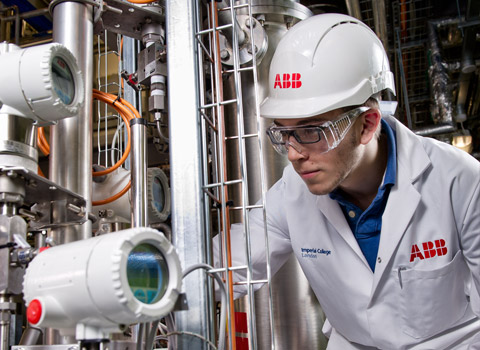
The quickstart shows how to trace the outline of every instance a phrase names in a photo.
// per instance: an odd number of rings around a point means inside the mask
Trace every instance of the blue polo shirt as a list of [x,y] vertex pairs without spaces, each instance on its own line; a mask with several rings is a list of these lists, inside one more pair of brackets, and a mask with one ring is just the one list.
[[378,251],[382,221],[382,217],[388,198],[391,187],[395,184],[397,169],[396,140],[395,132],[382,118],[381,122],[382,128],[382,132],[387,135],[388,152],[386,169],[383,182],[379,188],[376,196],[373,201],[367,209],[363,211],[355,205],[345,200],[340,190],[335,190],[330,193],[330,197],[338,202],[353,233],[370,267],[374,271]]

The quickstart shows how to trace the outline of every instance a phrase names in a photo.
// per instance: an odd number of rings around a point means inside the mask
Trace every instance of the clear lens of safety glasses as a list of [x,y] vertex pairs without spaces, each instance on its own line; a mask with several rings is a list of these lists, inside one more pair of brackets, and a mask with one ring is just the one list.
[[[294,147],[297,152],[301,153],[301,146],[296,146],[295,143],[300,145],[311,144],[315,144],[315,151],[321,153],[327,152],[337,147],[344,138],[351,127],[355,119],[360,115],[369,109],[369,107],[362,106],[342,114],[338,118],[333,121],[329,121],[320,125],[305,125],[290,127],[286,127],[278,126],[274,124],[267,129],[267,133],[275,150],[279,153],[283,155],[287,154],[290,146]],[[290,139],[293,135],[294,141]]]

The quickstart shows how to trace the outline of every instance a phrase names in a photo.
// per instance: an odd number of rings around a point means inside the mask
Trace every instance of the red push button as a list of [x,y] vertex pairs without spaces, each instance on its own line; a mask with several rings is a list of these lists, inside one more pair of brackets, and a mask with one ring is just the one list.
[[33,299],[30,303],[27,309],[27,319],[30,323],[34,325],[38,323],[42,315],[42,307],[40,301],[37,299]]

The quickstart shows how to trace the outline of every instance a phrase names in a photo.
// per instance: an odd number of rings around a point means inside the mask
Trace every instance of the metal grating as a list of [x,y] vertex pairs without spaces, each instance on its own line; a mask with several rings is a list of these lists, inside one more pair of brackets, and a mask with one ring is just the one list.
[[400,119],[409,120],[407,114],[410,114],[413,129],[431,123],[429,103],[430,99],[429,92],[428,65],[427,42],[427,25],[433,13],[433,5],[431,0],[402,0],[392,2],[393,41],[395,49],[393,66],[395,67],[397,98],[399,102],[399,111]]
[[[120,159],[123,153],[125,141],[125,129],[123,121],[119,114],[112,108],[103,102],[95,101],[96,107],[96,124],[95,133],[98,152],[97,163],[106,167],[113,165]],[[116,43],[109,43],[107,39],[112,38],[106,30],[103,33],[97,36],[97,66],[96,71],[97,75],[96,84],[98,90],[123,97],[122,80],[120,73],[122,69],[122,65],[121,56],[117,50],[113,50],[109,47],[121,48],[122,38],[120,35],[116,35]]]
[[[232,43],[233,67],[226,69],[221,62],[219,32],[230,26],[235,30],[238,23],[235,19],[240,12],[252,18],[251,2],[221,9],[217,6],[217,2],[209,2],[201,7],[199,13],[205,14],[206,20],[197,19],[197,23],[203,23],[203,26],[199,26],[196,34],[200,62],[200,66],[204,68],[204,74],[200,74],[200,84],[203,88],[199,109],[202,117],[202,136],[205,173],[203,188],[205,195],[207,226],[211,236],[222,235],[221,259],[223,267],[218,270],[223,272],[229,301],[228,316],[228,348],[233,349],[248,344],[249,349],[258,349],[256,333],[254,285],[271,283],[270,274],[266,280],[253,280],[249,220],[249,211],[258,208],[265,210],[264,204],[266,191],[263,168],[261,178],[249,179],[247,167],[262,167],[263,161],[260,155],[259,164],[247,164],[247,143],[256,142],[261,150],[261,144],[257,130],[247,130],[244,114],[244,100],[242,94],[242,79],[246,74],[250,74],[254,83],[252,88],[258,91],[256,65],[256,58],[249,64],[240,64],[239,44],[234,34]],[[238,325],[238,317],[233,300],[233,285],[246,285],[247,293],[245,314],[247,327]],[[232,247],[230,243],[230,227],[233,222],[232,216],[240,216],[247,242],[244,247]],[[260,204],[253,204],[248,192],[248,181],[262,182],[263,199]],[[233,266],[230,253],[234,249],[246,249],[247,265]],[[227,169],[227,159],[239,159],[241,178],[233,178]],[[234,97],[225,97],[223,85],[227,76],[234,79]],[[221,10],[231,14],[231,24],[219,25],[218,17]],[[234,282],[232,273],[233,271],[246,270],[246,280]],[[232,202],[230,195],[232,188],[240,189],[241,197]],[[229,122],[236,124],[236,133],[227,130]],[[256,115],[259,116],[259,101],[254,101],[256,108]],[[265,226],[265,238],[266,250],[268,253],[268,239]],[[273,320],[271,297],[270,293],[270,319]],[[255,44],[252,39],[251,46],[255,49]],[[273,326],[271,328],[272,338],[274,335]],[[266,265],[269,266],[268,255]]]
[[371,28],[375,31],[374,19],[373,6],[372,1],[374,0],[360,0],[359,3],[361,15],[361,20]]

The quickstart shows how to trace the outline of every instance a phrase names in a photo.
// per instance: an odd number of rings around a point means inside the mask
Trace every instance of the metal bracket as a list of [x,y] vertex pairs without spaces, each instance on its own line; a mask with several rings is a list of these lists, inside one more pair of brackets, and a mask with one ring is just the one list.
[[165,23],[165,6],[164,4],[152,6],[138,6],[130,3],[117,0],[102,1],[104,9],[99,19],[95,25],[94,30],[97,34],[104,30],[107,30],[114,33],[121,34],[134,38],[138,40],[142,40],[142,27],[147,24],[152,23]]
[[189,310],[188,303],[188,301],[185,293],[180,293],[176,302],[173,309],[175,311],[180,311]]
[[[34,229],[41,229],[49,227],[54,227],[82,223],[87,220],[87,215],[85,211],[86,205],[86,200],[81,196],[41,176],[23,167],[0,167],[0,175],[9,176],[16,176],[22,178],[25,182],[25,193],[24,204],[28,206],[32,206],[32,212],[36,215],[30,222],[30,226]],[[59,210],[63,212],[62,220],[58,220],[53,217],[54,212]]]

